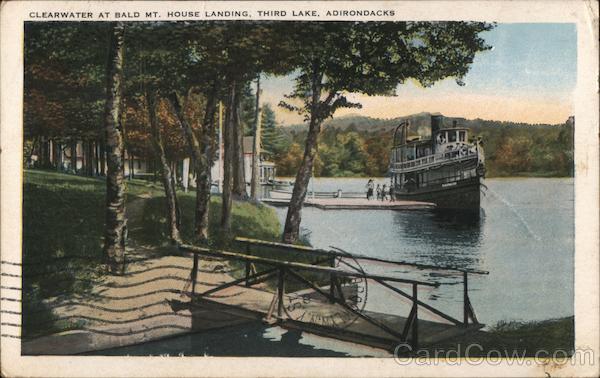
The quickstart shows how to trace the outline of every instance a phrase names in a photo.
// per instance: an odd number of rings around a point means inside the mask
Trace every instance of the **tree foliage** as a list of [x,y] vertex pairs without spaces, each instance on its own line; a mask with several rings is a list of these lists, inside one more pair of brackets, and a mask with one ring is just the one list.
[[25,23],[24,68],[24,124],[26,137],[45,136],[65,139],[70,138],[95,137],[101,134],[101,129],[105,97],[105,63],[107,59],[108,31],[107,23],[80,23],[52,22],[36,23]]
[[[127,22],[121,120],[128,152],[156,160],[155,132],[149,129],[148,101],[152,98],[163,143],[164,164],[190,156],[194,159],[197,183],[205,188],[198,193],[197,210],[207,209],[210,192],[210,169],[216,148],[215,108],[220,99],[226,103],[226,151],[234,150],[224,169],[237,172],[233,177],[239,192],[245,192],[242,164],[241,137],[249,132],[254,120],[254,97],[249,83],[259,75],[294,74],[294,90],[281,102],[282,106],[303,116],[309,127],[303,140],[289,140],[282,128],[276,125],[272,109],[266,107],[263,112],[264,148],[280,166],[280,173],[296,174],[295,185],[285,229],[285,241],[296,242],[300,221],[300,211],[312,173],[331,175],[371,174],[381,172],[387,164],[385,141],[375,134],[366,135],[357,130],[345,133],[326,133],[324,140],[319,141],[322,123],[335,114],[338,109],[361,107],[350,94],[394,95],[398,85],[412,79],[425,87],[450,76],[460,85],[476,54],[489,48],[480,36],[481,32],[492,29],[492,25],[478,22],[290,22],[254,21]],[[109,23],[48,23],[27,23],[25,46],[25,130],[28,137],[40,136],[70,140],[102,138],[102,117],[106,96],[106,62],[108,57]],[[520,151],[535,150],[535,145],[518,138],[499,148],[507,156],[521,156]],[[224,220],[230,213],[228,184],[224,186],[222,215]],[[540,151],[530,163],[533,170],[538,161],[549,161],[546,151]],[[506,169],[514,169],[516,162],[506,158]]]
[[[476,54],[489,48],[478,33],[491,29],[493,25],[476,22],[316,22],[291,24],[291,40],[297,43],[294,64],[297,72],[294,89],[280,105],[303,116],[308,125],[308,130],[303,157],[298,169],[285,223],[283,242],[294,243],[298,241],[301,218],[301,208],[307,193],[308,184],[317,156],[319,135],[322,122],[330,117],[340,108],[359,108],[362,104],[350,101],[348,93],[360,93],[368,95],[393,95],[397,86],[408,79],[414,79],[425,87],[447,77],[454,77],[460,86]],[[351,139],[349,149],[361,153],[355,141]]]
[[[446,117],[447,124],[455,120],[462,126],[468,127],[470,138],[479,137],[483,140],[488,177],[524,175],[553,176],[573,176],[573,126],[569,124],[543,125]],[[392,146],[392,137],[394,126],[406,119],[411,119],[411,134],[429,138],[429,113],[420,113],[412,116],[388,120],[365,117],[346,117],[329,120],[324,126],[319,145],[318,159],[315,166],[315,175],[324,177],[359,176],[382,177],[388,173],[389,156]],[[284,146],[304,144],[307,132],[300,126],[289,126],[278,128]],[[279,174],[283,176],[294,175],[295,167],[286,163],[300,157],[286,147],[279,150],[274,159]],[[349,154],[344,144],[339,142],[348,139],[348,135],[355,135],[366,152],[366,156],[362,154]],[[349,166],[362,167],[357,170],[348,169]],[[342,157],[351,161],[343,162]]]

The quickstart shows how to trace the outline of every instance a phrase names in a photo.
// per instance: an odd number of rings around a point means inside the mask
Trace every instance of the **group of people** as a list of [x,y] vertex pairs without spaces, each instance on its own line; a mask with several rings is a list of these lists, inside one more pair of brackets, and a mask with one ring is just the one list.
[[367,192],[367,200],[372,200],[375,193],[376,195],[376,199],[382,201],[387,200],[392,201],[393,197],[392,188],[387,185],[388,184],[384,184],[381,187],[380,184],[375,185],[374,181],[370,178],[366,186]]

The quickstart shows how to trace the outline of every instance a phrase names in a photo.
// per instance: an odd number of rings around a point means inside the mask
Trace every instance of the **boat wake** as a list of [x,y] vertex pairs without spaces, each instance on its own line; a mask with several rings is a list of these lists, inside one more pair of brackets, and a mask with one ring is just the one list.
[[489,187],[488,186],[487,191],[495,197],[509,209],[512,210],[511,211],[523,225],[528,233],[537,241],[541,241],[541,237],[536,234],[531,228],[519,211],[517,211],[516,207],[511,203]]

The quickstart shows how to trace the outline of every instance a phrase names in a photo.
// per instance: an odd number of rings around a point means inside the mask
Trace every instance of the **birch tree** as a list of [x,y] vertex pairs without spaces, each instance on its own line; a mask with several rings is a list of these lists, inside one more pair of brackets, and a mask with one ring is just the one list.
[[125,25],[119,22],[111,24],[107,71],[105,117],[104,122],[106,137],[107,161],[105,236],[104,237],[104,253],[107,258],[110,271],[114,273],[123,273],[125,260],[125,246],[127,234],[127,224],[125,216],[125,186],[123,180],[123,163],[122,159],[123,147],[123,136],[121,124],[121,109],[123,70]]

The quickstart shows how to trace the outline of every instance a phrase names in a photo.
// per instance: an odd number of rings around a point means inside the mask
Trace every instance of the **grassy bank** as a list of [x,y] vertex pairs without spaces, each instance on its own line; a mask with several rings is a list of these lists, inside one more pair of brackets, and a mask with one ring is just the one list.
[[490,169],[486,173],[486,178],[509,178],[513,177],[524,178],[558,178],[575,177],[572,175],[565,175],[564,172],[556,171],[549,171],[527,172],[514,172],[498,170]]
[[[232,223],[231,234],[234,235],[269,240],[279,240],[280,225],[277,217],[273,209],[262,205],[249,202],[235,202],[232,212]],[[142,216],[130,219],[131,231],[130,237],[145,245],[162,245],[168,242],[168,231],[166,224],[164,195],[160,195],[143,200]],[[194,219],[195,193],[191,192],[185,193],[181,192],[177,194],[181,212],[181,234],[184,241],[192,242],[194,238]],[[211,199],[209,215],[209,234],[217,237],[219,232],[219,224],[221,215],[221,197],[214,194]],[[214,244],[220,240],[213,239]]]
[[[24,172],[23,201],[23,337],[32,337],[39,334],[78,327],[77,323],[51,323],[52,312],[42,304],[42,300],[56,296],[75,293],[84,294],[90,290],[93,282],[104,274],[102,248],[104,225],[105,183],[104,179],[82,177],[47,171],[30,170]],[[126,199],[129,233],[128,244],[163,251],[162,247],[168,244],[163,190],[161,186],[151,182],[140,180],[127,181],[127,194]],[[280,225],[275,212],[267,207],[250,203],[235,202],[233,207],[232,222],[232,231],[235,235],[272,240],[279,238]],[[180,192],[179,196],[182,219],[182,236],[187,242],[192,240],[194,217],[193,213],[195,198],[194,194]],[[220,217],[220,197],[213,197],[211,201],[210,231],[215,235]],[[173,249],[166,249],[167,253]]]
[[539,356],[550,356],[556,351],[566,352],[570,356],[574,351],[574,317],[569,317],[539,321],[521,322],[517,321],[505,322],[499,322],[486,331],[479,331],[436,346],[427,350],[431,353],[435,352],[458,351],[460,356],[465,356],[467,347],[471,346],[468,352],[468,357],[480,357],[488,355],[497,357],[496,350],[503,356],[534,357],[539,350],[543,352]]

